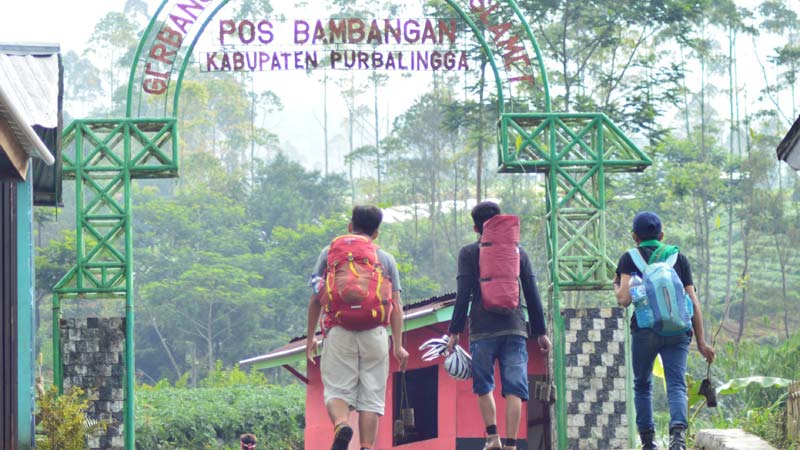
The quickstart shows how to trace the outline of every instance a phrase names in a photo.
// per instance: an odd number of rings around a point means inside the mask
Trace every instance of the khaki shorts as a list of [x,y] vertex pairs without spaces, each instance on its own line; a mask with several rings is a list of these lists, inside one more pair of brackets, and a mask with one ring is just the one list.
[[360,411],[373,412],[383,416],[385,401],[385,396],[389,367],[389,341],[386,328],[380,327],[364,331],[352,331],[336,326],[329,331],[324,341],[321,360],[321,372],[324,389],[325,404],[335,398],[346,401],[351,408]]

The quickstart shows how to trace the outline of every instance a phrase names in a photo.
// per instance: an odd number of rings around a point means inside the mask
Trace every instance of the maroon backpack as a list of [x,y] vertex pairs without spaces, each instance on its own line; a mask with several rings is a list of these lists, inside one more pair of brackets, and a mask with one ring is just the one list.
[[479,278],[483,307],[489,311],[502,314],[511,315],[519,306],[519,288],[520,260],[519,251],[520,221],[518,216],[501,214],[491,218],[484,223],[479,248]]

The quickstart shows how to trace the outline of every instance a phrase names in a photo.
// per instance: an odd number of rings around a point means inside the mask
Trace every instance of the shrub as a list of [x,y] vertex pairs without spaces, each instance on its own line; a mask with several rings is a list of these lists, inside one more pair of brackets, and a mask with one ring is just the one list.
[[301,427],[304,423],[305,390],[298,386],[273,386],[248,384],[190,389],[167,387],[138,390],[136,402],[136,433],[137,449],[167,448],[179,450],[212,449],[238,449],[238,438],[241,433],[249,432],[255,434],[260,442],[270,443],[266,448],[277,450],[303,449],[303,435]]
[[74,388],[59,396],[57,386],[53,386],[47,391],[41,392],[36,401],[37,409],[37,448],[44,450],[84,450],[86,438],[106,428],[106,423],[88,420],[85,413],[88,407],[88,400],[83,397],[84,392],[79,388]]

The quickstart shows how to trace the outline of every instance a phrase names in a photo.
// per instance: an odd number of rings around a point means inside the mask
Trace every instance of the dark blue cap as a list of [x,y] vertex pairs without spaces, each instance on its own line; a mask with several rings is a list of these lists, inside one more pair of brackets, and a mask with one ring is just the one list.
[[657,238],[662,229],[662,224],[658,214],[647,211],[639,213],[634,217],[633,222],[632,230],[639,238],[644,240]]

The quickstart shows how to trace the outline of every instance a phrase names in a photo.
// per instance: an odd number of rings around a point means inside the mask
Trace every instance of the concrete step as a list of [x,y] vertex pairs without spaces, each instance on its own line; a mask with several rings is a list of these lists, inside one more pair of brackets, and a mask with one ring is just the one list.
[[695,446],[697,450],[777,450],[762,439],[746,432],[740,429],[703,429],[698,431]]

